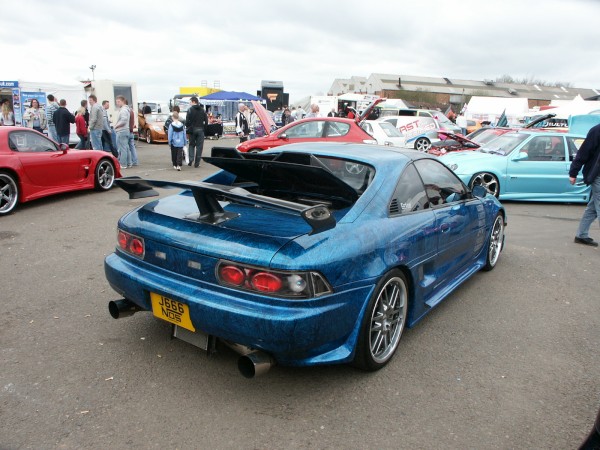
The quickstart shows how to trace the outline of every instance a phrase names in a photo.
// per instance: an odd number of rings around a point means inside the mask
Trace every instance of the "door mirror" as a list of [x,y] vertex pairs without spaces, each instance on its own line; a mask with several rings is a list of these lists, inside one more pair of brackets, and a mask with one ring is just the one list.
[[477,185],[473,187],[472,191],[472,195],[475,197],[480,198],[484,198],[487,196],[488,192],[484,187],[480,185]]
[[69,150],[69,145],[65,143],[61,143],[60,145],[59,143],[59,150],[60,150],[64,153],[66,153],[67,150]]
[[288,139],[288,137],[286,133],[283,133],[279,135],[278,138],[281,139]]
[[520,161],[527,160],[528,158],[528,154],[524,152],[519,152],[513,159],[513,161]]

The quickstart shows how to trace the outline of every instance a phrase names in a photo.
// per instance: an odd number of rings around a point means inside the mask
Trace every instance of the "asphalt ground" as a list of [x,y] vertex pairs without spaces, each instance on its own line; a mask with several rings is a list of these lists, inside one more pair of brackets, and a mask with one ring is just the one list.
[[[84,192],[66,194],[21,205],[15,213],[0,219],[0,448],[5,449],[175,449],[298,448],[391,449],[576,448],[590,430],[600,403],[600,296],[598,290],[599,250],[572,243],[584,206],[535,203],[506,203],[508,222],[506,246],[495,270],[475,275],[414,328],[406,331],[397,354],[385,369],[369,374],[346,366],[303,368],[275,367],[263,377],[247,380],[236,371],[237,355],[227,348],[211,359],[190,344],[170,338],[170,325],[145,312],[117,321],[108,315],[107,302],[119,298],[104,279],[103,258],[115,249],[117,218],[145,200],[128,200],[125,192],[117,188],[106,193]],[[204,163],[199,169],[172,170],[168,146],[137,144],[141,166],[124,171],[129,175],[172,180],[199,179],[215,170]],[[600,230],[595,223],[591,235],[600,239]],[[206,141],[206,146],[236,144]]]

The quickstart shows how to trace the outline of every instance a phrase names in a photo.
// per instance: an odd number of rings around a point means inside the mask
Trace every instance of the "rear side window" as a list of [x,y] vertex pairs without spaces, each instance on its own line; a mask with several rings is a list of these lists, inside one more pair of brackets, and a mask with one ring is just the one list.
[[398,115],[401,116],[415,116],[417,115],[417,111],[415,110],[399,110]]
[[566,138],[569,151],[569,161],[573,161],[576,155],[584,140],[584,138],[578,138],[567,136]]
[[323,130],[325,122],[323,121],[310,121],[292,127],[286,130],[286,135],[290,138],[318,138],[322,137]]
[[413,164],[409,164],[405,169],[401,176],[389,206],[389,215],[403,214],[422,210],[429,208],[429,200],[427,196],[421,179]]
[[331,121],[327,123],[326,133],[326,137],[340,137],[345,135],[349,133],[350,128],[350,124],[344,123]]
[[423,181],[431,205],[441,205],[461,200],[465,197],[467,192],[465,187],[458,177],[444,165],[437,161],[430,159],[421,159],[414,163]]

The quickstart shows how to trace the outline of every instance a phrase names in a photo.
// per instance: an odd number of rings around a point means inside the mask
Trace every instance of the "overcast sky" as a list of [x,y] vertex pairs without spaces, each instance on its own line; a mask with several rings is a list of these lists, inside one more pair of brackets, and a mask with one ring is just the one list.
[[508,74],[514,77],[534,77],[541,80],[569,82],[575,87],[600,89],[600,0],[548,0],[541,2],[514,0],[488,1],[417,0],[397,1],[312,0],[242,1],[236,0],[204,2],[196,0],[147,1],[110,0],[83,2],[59,0],[2,1],[2,24],[0,28],[0,49],[2,56],[0,79],[65,83],[91,78],[90,65],[96,64],[95,78],[137,82],[138,99],[165,100],[178,92],[180,86],[197,86],[205,79],[210,87],[218,79],[222,89],[256,93],[262,79],[282,81],[292,101],[313,94],[326,94],[334,79],[383,73],[483,80]]

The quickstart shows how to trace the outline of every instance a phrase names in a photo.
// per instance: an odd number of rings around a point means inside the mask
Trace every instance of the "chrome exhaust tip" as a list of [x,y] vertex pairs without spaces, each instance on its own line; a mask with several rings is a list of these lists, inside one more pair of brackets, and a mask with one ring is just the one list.
[[109,301],[108,307],[110,315],[115,319],[131,316],[137,312],[143,310],[139,306],[132,302],[126,299]]
[[263,352],[255,351],[239,357],[238,362],[238,369],[245,378],[255,378],[253,377],[266,374],[275,363],[275,362],[271,356]]

